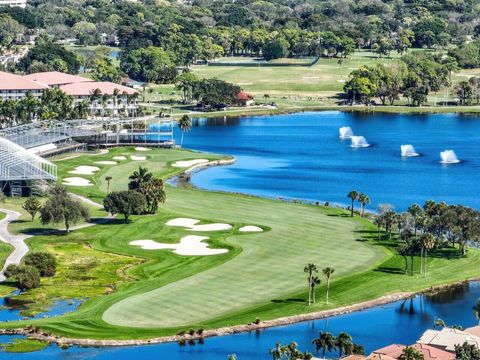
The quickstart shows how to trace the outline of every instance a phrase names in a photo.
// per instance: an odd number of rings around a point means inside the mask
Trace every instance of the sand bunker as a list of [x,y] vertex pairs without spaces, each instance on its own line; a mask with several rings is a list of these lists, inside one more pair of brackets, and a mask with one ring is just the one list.
[[135,147],[135,150],[138,151],[150,151],[150,150],[149,148],[141,147]]
[[186,168],[199,164],[207,163],[209,161],[206,159],[195,159],[191,160],[181,161],[177,161],[171,165],[174,167],[183,168]]
[[257,226],[244,226],[239,229],[240,232],[263,232],[263,229]]
[[93,175],[95,171],[99,171],[100,170],[98,167],[92,166],[77,166],[73,171],[69,171],[70,174],[85,175]]
[[146,160],[146,156],[137,156],[134,155],[130,156],[131,160],[137,161],[141,161]]
[[64,178],[63,181],[63,185],[72,186],[92,186],[93,184],[87,179],[82,178],[78,177],[70,177],[68,178]]
[[128,159],[124,156],[114,156],[113,159],[116,160],[121,161],[126,160]]
[[192,231],[219,231],[231,229],[232,227],[231,225],[224,223],[214,223],[210,224],[196,225],[201,220],[186,218],[177,218],[170,220],[165,224],[169,226],[184,227]]
[[208,237],[192,235],[189,235],[181,238],[180,243],[175,244],[171,244],[161,243],[151,240],[136,240],[129,243],[130,245],[139,246],[145,250],[152,250],[169,249],[174,250],[173,252],[179,255],[188,256],[202,256],[215,255],[225,253],[229,251],[226,249],[211,249],[208,244],[202,241],[208,239]]
[[95,163],[95,164],[106,165],[115,165],[118,163],[114,161],[98,161],[96,162]]

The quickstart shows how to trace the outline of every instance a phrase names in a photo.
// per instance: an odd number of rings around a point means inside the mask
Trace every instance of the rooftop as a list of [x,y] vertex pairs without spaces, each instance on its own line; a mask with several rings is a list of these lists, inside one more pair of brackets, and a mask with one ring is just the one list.
[[91,79],[75,75],[68,74],[60,72],[52,71],[54,72],[46,72],[34,73],[24,76],[24,78],[33,81],[50,86],[55,86],[69,84],[74,83],[93,82],[93,80]]
[[102,94],[113,95],[114,90],[117,89],[119,90],[120,94],[126,93],[130,95],[137,93],[137,91],[129,87],[109,82],[92,82],[88,82],[74,83],[60,86],[60,89],[69,95],[76,96],[90,96],[96,89],[100,90]]
[[18,75],[0,71],[0,90],[43,90],[48,88],[48,85],[38,83],[30,80]]
[[437,330],[428,330],[424,332],[424,333],[418,341],[419,344],[424,344],[429,345],[446,350],[446,351],[453,352],[455,351],[455,345],[460,345],[466,342],[480,347],[480,337],[473,335],[470,333],[456,329],[448,328],[444,328],[439,331]]

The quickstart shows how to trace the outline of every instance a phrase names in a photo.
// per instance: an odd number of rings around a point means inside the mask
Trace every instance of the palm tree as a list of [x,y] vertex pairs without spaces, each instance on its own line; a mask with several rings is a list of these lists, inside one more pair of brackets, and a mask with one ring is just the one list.
[[408,346],[403,350],[403,351],[402,355],[398,358],[401,360],[422,360],[424,359],[424,355],[420,352],[412,347]]
[[237,356],[235,354],[231,354],[228,356],[228,360],[237,360]]
[[75,110],[76,114],[79,118],[86,118],[88,115],[90,104],[88,99],[84,99],[75,106]]
[[353,190],[349,192],[347,196],[350,200],[351,198],[351,217],[353,217],[354,213],[354,204],[355,200],[357,200],[359,196],[359,193],[357,191]]
[[433,328],[435,329],[438,326],[443,328],[446,327],[446,324],[444,320],[440,318],[436,318],[435,316],[434,324]]
[[358,202],[360,203],[361,207],[361,217],[364,217],[365,210],[365,206],[368,204],[370,204],[370,199],[366,194],[362,193],[358,196]]
[[327,332],[320,331],[319,336],[319,337],[312,340],[312,344],[315,345],[316,350],[317,354],[321,348],[323,358],[325,358],[326,352],[335,350],[336,346],[336,339],[331,333]]
[[111,176],[107,176],[106,175],[105,180],[107,183],[107,194],[109,194],[110,186],[110,182],[112,179],[112,177]]
[[118,116],[118,97],[120,94],[120,90],[116,88],[113,91],[112,95],[113,103],[113,110],[114,116]]
[[192,124],[191,120],[189,116],[185,114],[179,119],[178,124],[179,127],[182,133],[181,138],[181,148],[183,145],[184,134],[190,130],[192,126]]
[[316,265],[312,263],[308,263],[304,268],[304,272],[308,274],[307,282],[308,284],[308,303],[309,307],[311,305],[312,283],[313,274],[318,272],[318,269]]
[[330,303],[329,302],[329,296],[330,280],[335,270],[334,268],[328,267],[323,269],[323,273],[326,279],[327,284],[326,289],[326,304]]
[[140,166],[139,167],[138,171],[134,171],[129,177],[130,182],[128,185],[130,190],[135,190],[139,189],[142,185],[152,179],[153,175],[152,173],[148,171],[148,168],[144,168]]
[[316,302],[316,298],[315,287],[321,283],[321,279],[317,276],[313,276],[310,284],[311,290],[310,290],[312,295],[313,301],[314,304]]
[[93,110],[94,112],[95,107],[102,98],[102,94],[100,89],[98,87],[91,92],[89,99],[90,101],[91,115],[93,115]]
[[285,352],[285,348],[279,343],[277,343],[275,347],[275,348],[269,350],[269,354],[272,355],[272,359],[275,360],[281,360]]
[[352,346],[353,348],[352,338],[348,333],[342,332],[337,336],[336,341],[336,346],[339,352],[339,356],[341,359],[342,355],[346,354],[351,351]]
[[473,312],[475,317],[479,322],[479,326],[480,324],[480,297],[476,302],[474,306],[473,307]]
[[424,264],[424,277],[428,276],[427,275],[427,259],[428,251],[433,249],[435,247],[436,243],[436,239],[433,235],[429,233],[425,233],[420,237],[420,241],[423,249],[424,249],[424,257],[425,255]]

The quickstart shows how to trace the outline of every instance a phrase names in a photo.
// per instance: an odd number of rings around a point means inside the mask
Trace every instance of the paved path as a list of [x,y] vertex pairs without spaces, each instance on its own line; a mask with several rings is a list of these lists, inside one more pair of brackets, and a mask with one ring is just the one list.
[[[18,265],[23,257],[28,253],[29,249],[25,242],[26,239],[36,235],[44,235],[48,233],[48,231],[41,231],[38,233],[26,235],[14,235],[9,232],[8,227],[9,224],[17,220],[22,216],[19,212],[6,209],[0,208],[0,212],[6,213],[6,217],[0,221],[0,240],[13,246],[14,248],[13,252],[7,257],[3,268],[0,272],[0,282],[5,280],[3,273],[6,267],[11,264]],[[92,222],[71,227],[71,230],[86,228],[97,224],[104,223],[114,218],[109,214],[106,217],[98,219]],[[97,208],[101,209],[104,206],[102,205],[82,196],[74,194],[70,194],[72,197]]]

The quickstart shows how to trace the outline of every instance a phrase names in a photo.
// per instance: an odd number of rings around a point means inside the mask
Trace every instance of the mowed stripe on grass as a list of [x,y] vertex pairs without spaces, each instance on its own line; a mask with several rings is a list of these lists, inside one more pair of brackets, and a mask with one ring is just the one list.
[[307,286],[303,267],[311,261],[322,267],[330,266],[336,268],[336,276],[350,274],[361,268],[365,269],[384,256],[384,252],[358,240],[361,236],[360,232],[364,227],[361,221],[343,217],[337,209],[326,210],[307,206],[249,197],[169,188],[166,208],[173,212],[196,218],[214,219],[230,223],[255,224],[271,228],[269,232],[231,236],[227,241],[241,247],[243,251],[232,260],[195,275],[150,291],[123,299],[106,310],[102,320],[114,325],[134,327],[174,327],[198,324],[226,314],[301,292]]

